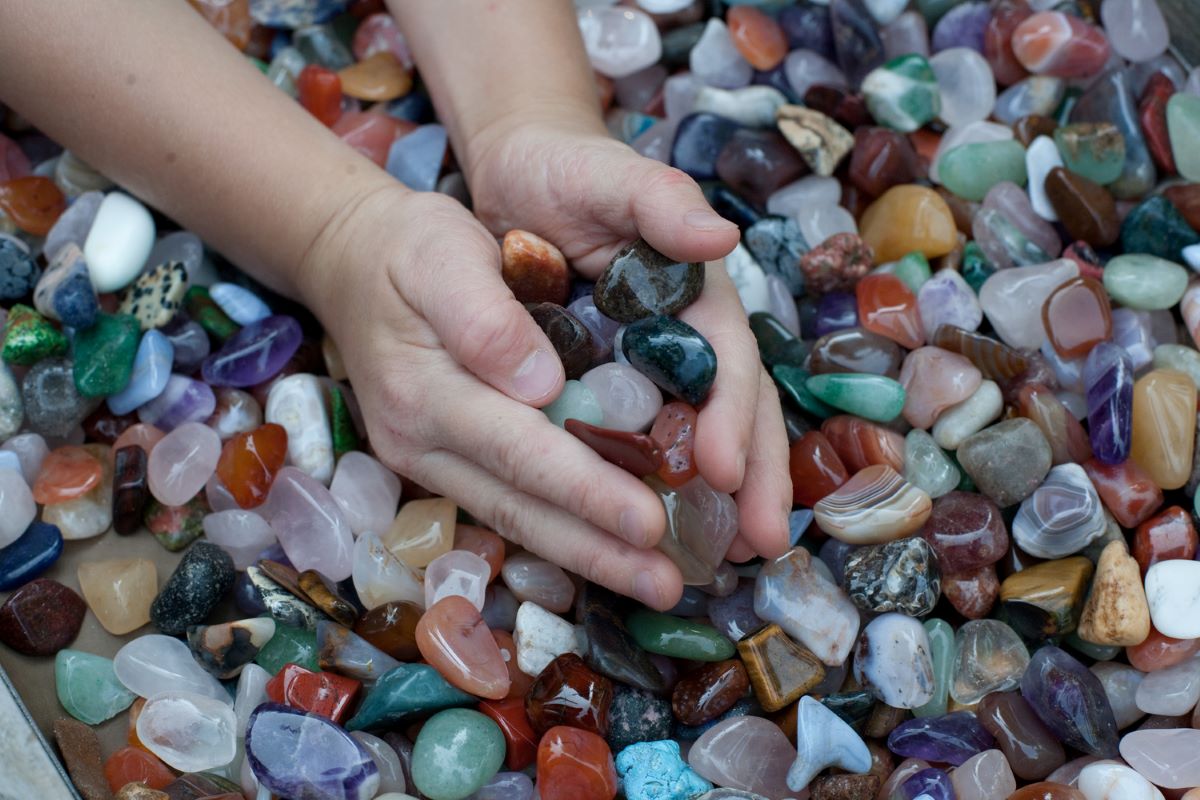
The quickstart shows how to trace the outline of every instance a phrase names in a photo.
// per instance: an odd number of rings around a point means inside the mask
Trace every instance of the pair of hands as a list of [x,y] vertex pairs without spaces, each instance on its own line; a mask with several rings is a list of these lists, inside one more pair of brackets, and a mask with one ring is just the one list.
[[[513,227],[528,230],[556,244],[578,272],[594,279],[621,245],[640,236],[669,257],[689,261],[720,259],[738,242],[738,228],[714,214],[691,178],[606,137],[531,123],[505,132],[484,149],[470,179],[477,219],[455,201],[439,194],[410,192],[397,184],[365,195],[317,237],[305,260],[307,300],[337,341],[366,418],[373,447],[385,464],[434,492],[454,499],[477,519],[527,549],[593,581],[659,609],[671,608],[683,591],[679,571],[654,547],[666,525],[658,497],[636,478],[604,460],[537,410],[558,396],[565,379],[553,347],[501,279],[497,237]],[[717,382],[698,419],[695,456],[702,475],[717,490],[736,493],[741,531],[728,552],[731,560],[779,556],[786,548],[791,492],[787,466],[787,441],[774,385],[760,366],[757,348],[735,289],[722,267],[709,265],[703,296],[681,315],[708,338],[719,358]]]

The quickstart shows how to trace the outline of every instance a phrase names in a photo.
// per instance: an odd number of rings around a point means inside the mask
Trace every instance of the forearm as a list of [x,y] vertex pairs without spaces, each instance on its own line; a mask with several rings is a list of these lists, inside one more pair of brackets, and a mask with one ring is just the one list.
[[585,133],[604,133],[594,78],[583,47],[572,3],[568,0],[386,0],[406,36],[441,119],[446,122],[456,153],[468,174],[491,139],[481,134],[525,121],[553,121]]
[[361,198],[392,182],[387,175],[340,141],[285,94],[277,90],[182,0],[3,0],[0,13],[0,97],[47,133],[124,187],[195,232],[230,259],[275,288],[295,296],[303,295],[306,278],[300,271],[313,241]]

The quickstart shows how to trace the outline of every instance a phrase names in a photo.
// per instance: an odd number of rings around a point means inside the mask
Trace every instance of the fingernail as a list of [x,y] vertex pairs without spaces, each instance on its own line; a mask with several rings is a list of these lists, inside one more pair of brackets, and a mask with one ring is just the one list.
[[643,522],[640,513],[634,508],[630,507],[623,510],[619,518],[619,527],[622,537],[631,544],[640,547],[645,547],[647,540],[646,527]]
[[710,209],[696,209],[686,213],[684,217],[685,224],[694,229],[705,231],[720,231],[735,227],[733,223],[723,218]]
[[635,597],[644,604],[653,608],[657,608],[661,601],[657,582],[652,573],[648,571],[642,571],[635,576],[633,589]]
[[525,401],[537,401],[546,397],[554,388],[557,382],[560,367],[557,357],[540,348],[527,358],[514,374],[512,383],[514,391]]
[[746,457],[744,453],[738,455],[736,463],[736,471],[739,487],[743,482],[745,477],[746,463]]

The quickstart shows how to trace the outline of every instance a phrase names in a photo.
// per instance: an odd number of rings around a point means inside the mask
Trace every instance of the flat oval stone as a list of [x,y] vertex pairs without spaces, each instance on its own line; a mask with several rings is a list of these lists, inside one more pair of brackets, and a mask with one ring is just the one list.
[[657,314],[671,315],[683,310],[699,296],[704,284],[704,266],[699,263],[685,263],[672,261],[639,239],[616,254],[595,285],[594,296],[596,307],[609,318],[626,323]]
[[1145,575],[1145,589],[1152,622],[1159,633],[1178,639],[1194,639],[1200,637],[1200,599],[1195,592],[1196,581],[1200,579],[1200,562],[1189,560],[1173,559],[1153,564]]
[[379,771],[367,750],[339,727],[319,715],[303,713],[275,703],[263,703],[251,715],[246,732],[246,758],[259,784],[273,793],[288,796],[304,793],[320,800],[371,800],[379,785]]
[[1113,258],[1104,266],[1103,285],[1113,300],[1129,308],[1146,310],[1167,309],[1178,303],[1187,287],[1188,271],[1178,264],[1153,255],[1142,253],[1127,253]]
[[67,712],[80,721],[90,725],[97,725],[115,716],[130,706],[137,696],[122,685],[116,676],[111,659],[85,652],[64,648],[58,651],[55,658],[55,690],[60,703]]
[[204,361],[202,372],[205,381],[213,386],[249,387],[264,382],[278,373],[298,349],[302,340],[302,334],[299,324],[293,317],[276,315],[249,324],[239,330],[222,345],[221,349],[211,355]]
[[625,327],[621,336],[621,350],[631,365],[665,391],[694,406],[700,405],[708,395],[716,376],[717,367],[716,356],[711,346],[699,332],[683,321],[664,316],[654,316],[633,322]]
[[651,653],[699,661],[720,661],[732,657],[735,652],[734,644],[710,626],[646,610],[638,610],[627,618],[626,624],[639,646]]
[[209,426],[196,422],[188,422],[171,431],[151,451],[148,463],[148,485],[151,492],[158,501],[168,506],[182,506],[196,496],[203,488],[215,470],[221,453],[220,437]]
[[1024,500],[1039,486],[1051,467],[1051,448],[1036,423],[1024,418],[1018,418],[997,423],[967,438],[961,445],[956,453],[959,463],[984,495],[1003,508]]
[[1182,789],[1200,784],[1200,771],[1195,758],[1196,746],[1200,737],[1200,732],[1192,728],[1134,731],[1121,738],[1120,753],[1130,766],[1145,778],[1158,786],[1169,789]]
[[216,545],[201,541],[194,544],[183,557],[151,606],[151,619],[162,632],[171,635],[183,635],[189,626],[202,623],[233,585],[234,571],[232,558]]
[[186,691],[167,691],[150,697],[137,718],[136,729],[138,739],[153,753],[174,769],[186,772],[198,772],[227,766],[236,757],[236,716],[231,704]]
[[79,633],[87,607],[75,591],[51,579],[36,579],[10,595],[0,608],[0,641],[20,653],[31,656],[43,656],[52,655],[69,645]]
[[813,556],[804,548],[798,546],[776,560],[767,562],[760,571],[755,584],[754,611],[761,619],[776,623],[815,654],[823,663],[831,667],[843,664],[854,645],[859,628],[859,612],[845,592],[824,572],[816,566]]
[[931,511],[932,504],[928,494],[909,483],[890,466],[881,464],[863,468],[838,489],[818,502],[814,508],[815,520],[822,530],[839,540],[854,544],[869,544],[885,542],[915,533],[925,523]]
[[196,663],[186,643],[172,637],[158,634],[148,634],[134,639],[122,647],[115,655],[113,665],[116,676],[125,687],[139,696],[148,698],[163,692],[178,690],[230,702],[231,698],[219,682]]
[[48,569],[60,557],[63,547],[63,537],[58,527],[49,523],[34,522],[16,541],[0,549],[0,591],[9,591],[25,583]]

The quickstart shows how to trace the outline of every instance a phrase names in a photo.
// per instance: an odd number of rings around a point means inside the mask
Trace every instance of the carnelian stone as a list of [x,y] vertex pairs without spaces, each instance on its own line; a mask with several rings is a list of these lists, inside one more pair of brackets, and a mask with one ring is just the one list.
[[66,208],[66,198],[50,178],[34,176],[28,176],[0,182],[0,209],[7,214],[18,227],[27,232],[39,236],[45,236]]
[[886,337],[911,350],[921,347],[926,339],[916,297],[903,281],[891,274],[876,274],[863,277],[856,286],[856,296],[859,318],[863,328]]
[[348,718],[361,690],[361,681],[330,672],[313,672],[297,664],[288,663],[267,684],[266,689],[268,696],[272,701],[285,704],[294,708],[319,715],[341,724]]
[[1068,281],[1053,291],[1046,300],[1042,308],[1042,319],[1052,346],[1061,357],[1071,359],[1084,357],[1097,344],[1110,338],[1112,331],[1111,307],[1106,290],[1102,284],[1092,278],[1080,277]]
[[849,473],[856,473],[868,466],[885,464],[900,472],[904,469],[905,438],[895,431],[851,415],[837,415],[826,420],[822,423],[820,432],[827,438]]
[[662,465],[657,473],[658,477],[674,489],[680,487],[699,473],[694,457],[696,425],[698,415],[694,408],[685,403],[676,401],[663,405],[652,426],[649,436],[657,442],[662,451]]
[[776,21],[760,10],[751,6],[741,5],[730,8],[727,14],[726,20],[732,40],[739,53],[754,67],[761,71],[770,71],[781,63],[788,52],[788,44],[784,32]]
[[505,547],[504,540],[497,534],[487,529],[476,526],[464,524],[457,524],[455,528],[453,546],[453,550],[463,550],[474,553],[482,558],[488,563],[490,570],[489,582],[495,579],[499,574],[505,558]]
[[819,501],[836,490],[849,479],[849,474],[833,446],[823,434],[817,431],[808,431],[790,446],[789,469],[792,482],[794,504],[811,508]]
[[1179,506],[1171,506],[1137,527],[1133,543],[1133,555],[1139,564],[1143,577],[1152,565],[1161,561],[1177,559],[1193,559],[1200,541],[1189,513]]
[[1140,100],[1138,114],[1139,120],[1146,142],[1147,148],[1159,169],[1168,175],[1174,174],[1177,170],[1167,124],[1167,103],[1176,90],[1172,80],[1164,74],[1156,73],[1147,82]]
[[541,800],[611,800],[617,795],[618,783],[611,751],[603,738],[591,732],[560,725],[547,731],[539,744],[537,756],[538,791]]
[[506,698],[524,698],[534,682],[534,677],[522,672],[519,668],[516,655],[517,651],[514,638],[509,632],[503,630],[495,629],[490,632],[500,651],[508,670],[510,685]]
[[154,755],[143,749],[132,746],[126,746],[113,753],[104,763],[105,778],[113,792],[117,792],[128,783],[135,782],[144,783],[152,789],[161,790],[174,781],[176,776],[163,762]]
[[448,682],[457,688],[482,698],[503,699],[507,697],[511,684],[508,669],[499,647],[475,606],[465,597],[453,595],[442,598],[427,610],[416,625],[416,642],[422,656]]
[[1163,493],[1147,472],[1131,459],[1116,465],[1105,464],[1093,458],[1084,462],[1082,466],[1095,487],[1104,505],[1124,528],[1136,527],[1150,517],[1163,503]]
[[545,732],[559,725],[567,725],[596,733],[602,736],[607,735],[609,724],[609,710],[613,695],[613,684],[609,679],[588,667],[578,655],[568,652],[557,657],[539,674],[525,699],[526,711],[535,730]]
[[82,447],[64,446],[51,451],[44,459],[33,486],[33,497],[36,502],[43,505],[59,503],[81,497],[100,484],[103,474],[103,466],[92,454]]
[[327,127],[334,125],[341,116],[342,109],[341,105],[342,99],[341,80],[337,73],[319,65],[309,64],[303,68],[297,79],[297,86],[300,104]]
[[254,27],[254,21],[250,15],[249,0],[187,0],[191,5],[219,32],[239,51],[244,51],[249,44]]
[[479,705],[479,711],[494,720],[500,728],[506,743],[505,765],[510,770],[519,771],[533,763],[537,755],[538,738],[528,719],[523,698],[514,697],[497,701],[482,701]]
[[268,422],[254,431],[236,434],[224,444],[216,469],[217,476],[242,508],[252,508],[261,505],[266,499],[276,474],[283,466],[286,459],[288,436],[283,426]]
[[1130,664],[1143,672],[1149,672],[1169,667],[1183,662],[1200,651],[1200,639],[1178,639],[1164,635],[1152,626],[1148,637],[1138,645],[1126,647],[1126,655]]
[[127,720],[127,734],[126,739],[129,745],[149,752],[145,746],[140,740],[136,731],[136,723],[146,703],[146,698],[138,697],[129,708]]

